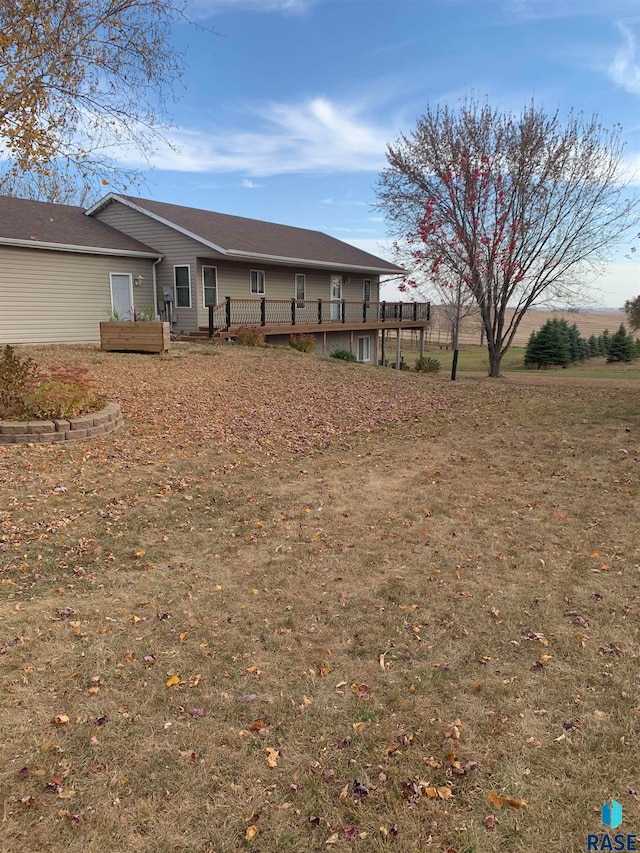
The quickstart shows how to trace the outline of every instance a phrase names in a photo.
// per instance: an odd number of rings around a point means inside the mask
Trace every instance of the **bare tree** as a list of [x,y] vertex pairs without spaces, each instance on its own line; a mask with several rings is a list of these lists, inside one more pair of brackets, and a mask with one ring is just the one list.
[[79,179],[77,172],[57,163],[49,163],[47,167],[21,172],[10,166],[0,173],[0,195],[4,195],[62,204],[81,206],[87,208],[99,199],[100,191],[93,183]]
[[[427,276],[460,285],[475,301],[481,313],[489,355],[489,376],[500,377],[500,365],[528,308],[545,298],[568,299],[580,292],[582,276],[605,258],[609,247],[634,223],[637,199],[629,198],[620,165],[623,149],[619,127],[609,132],[595,118],[588,120],[570,113],[564,124],[557,113],[550,116],[532,102],[517,116],[468,98],[455,111],[447,107],[428,108],[409,135],[403,135],[387,149],[388,166],[381,174],[378,186],[378,202],[397,238],[408,243],[415,263]],[[507,307],[515,309],[508,318]]]
[[42,174],[61,168],[86,184],[106,176],[122,184],[135,178],[136,170],[119,168],[112,157],[115,143],[131,145],[148,155],[155,141],[166,132],[166,107],[182,71],[182,59],[171,44],[171,27],[184,13],[185,0],[2,0],[0,7],[0,140],[15,177],[35,172]]

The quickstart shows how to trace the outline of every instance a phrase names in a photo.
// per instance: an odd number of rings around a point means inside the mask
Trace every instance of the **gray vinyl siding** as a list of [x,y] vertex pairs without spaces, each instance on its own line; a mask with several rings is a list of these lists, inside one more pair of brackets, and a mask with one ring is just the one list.
[[[332,275],[342,275],[339,269],[333,272],[301,267],[277,266],[260,263],[234,262],[226,259],[210,257],[199,257],[197,268],[197,301],[200,326],[206,326],[208,313],[204,306],[202,280],[202,266],[213,266],[217,267],[218,303],[223,302],[227,295],[233,299],[257,299],[261,297],[250,292],[250,270],[261,270],[265,272],[265,299],[289,300],[295,297],[295,274],[301,273],[306,275],[306,300],[330,300],[330,280]],[[343,275],[349,282],[343,282],[343,298],[348,301],[361,302],[363,298],[363,282],[365,278],[371,279],[371,302],[377,302],[379,293],[379,276],[365,273],[349,273]]]
[[[158,308],[162,307],[164,288],[174,289],[174,265],[189,265],[191,282],[191,308],[178,308],[174,303],[174,328],[179,332],[195,331],[198,327],[198,306],[202,309],[202,297],[201,274],[197,259],[203,252],[203,245],[189,237],[117,201],[112,201],[97,213],[95,217],[132,237],[157,250],[164,259],[157,265],[157,280]],[[206,321],[201,318],[201,324]]]
[[134,278],[141,274],[144,279],[142,286],[133,288],[135,306],[153,305],[152,274],[152,260],[117,256],[107,256],[3,246],[0,250],[0,344],[61,343],[91,342],[100,341],[99,323],[108,319],[107,312],[111,304],[110,273],[129,273]]
[[[311,334],[316,340],[315,354],[330,356],[333,351],[343,349],[351,351],[357,356],[358,337],[370,337],[370,361],[365,364],[376,365],[378,360],[378,333],[374,329],[361,332],[354,330],[353,332],[347,331],[330,331],[326,333],[326,348],[323,332],[316,332]],[[269,344],[289,346],[289,335],[269,335],[266,340]],[[353,348],[351,345],[353,340]]]

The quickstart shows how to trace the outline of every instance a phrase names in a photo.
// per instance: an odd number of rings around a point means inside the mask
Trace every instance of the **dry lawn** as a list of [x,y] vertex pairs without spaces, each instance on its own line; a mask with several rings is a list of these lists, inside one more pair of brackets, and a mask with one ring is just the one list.
[[599,806],[612,796],[624,805],[626,832],[640,830],[638,761],[640,557],[640,382],[501,380],[410,375],[278,350],[183,344],[167,358],[100,353],[91,347],[34,349],[39,360],[84,362],[129,418],[125,431],[89,445],[0,449],[0,586],[2,850],[164,853],[170,851],[457,851],[584,851],[587,833],[600,831]]

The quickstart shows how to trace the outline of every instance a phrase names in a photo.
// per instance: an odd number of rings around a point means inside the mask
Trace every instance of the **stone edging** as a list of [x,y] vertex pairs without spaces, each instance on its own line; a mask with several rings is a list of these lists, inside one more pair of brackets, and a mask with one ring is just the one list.
[[94,438],[103,436],[121,427],[124,423],[119,404],[109,403],[106,407],[97,412],[72,419],[40,420],[24,421],[0,421],[0,445],[58,443],[73,440]]

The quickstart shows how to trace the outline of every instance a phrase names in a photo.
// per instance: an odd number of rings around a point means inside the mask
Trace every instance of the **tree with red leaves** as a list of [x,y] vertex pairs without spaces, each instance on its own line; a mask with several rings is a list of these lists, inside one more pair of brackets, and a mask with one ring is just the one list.
[[518,115],[503,112],[469,98],[455,110],[445,107],[428,108],[411,132],[387,147],[388,166],[381,174],[378,185],[379,205],[397,239],[398,252],[410,254],[405,287],[417,287],[420,276],[472,297],[480,311],[489,353],[489,376],[499,377],[501,363],[528,308],[546,299],[573,301],[582,293],[584,277],[606,258],[610,248],[637,219],[638,198],[630,197],[622,172],[623,145],[619,127],[609,132],[594,118],[588,120],[571,113],[563,123],[557,113],[549,116],[533,102]]

